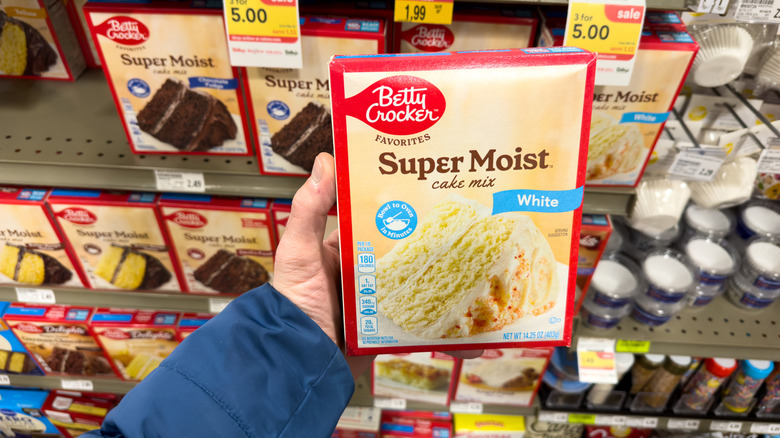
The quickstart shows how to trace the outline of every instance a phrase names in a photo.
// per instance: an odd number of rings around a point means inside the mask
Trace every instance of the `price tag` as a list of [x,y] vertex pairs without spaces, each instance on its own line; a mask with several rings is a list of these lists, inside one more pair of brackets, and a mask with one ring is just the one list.
[[728,8],[729,2],[729,0],[716,0],[711,11],[713,14],[717,14],[720,15],[725,14]]
[[221,312],[233,299],[219,298],[209,298],[209,312],[216,314]]
[[542,422],[557,423],[564,423],[568,422],[568,414],[560,412],[540,412],[538,415],[538,420]]
[[724,162],[725,151],[721,149],[712,149],[688,148],[679,153],[669,169],[669,174],[676,176],[682,179],[693,181],[711,181],[715,176],[720,167]]
[[658,423],[658,418],[654,417],[645,417],[642,422],[643,426],[641,427],[647,428],[654,429],[657,427]]
[[298,0],[224,0],[223,7],[231,65],[279,68],[302,68],[302,62]]
[[750,433],[760,433],[775,434],[780,433],[780,424],[771,424],[753,423],[750,428]]
[[738,21],[747,21],[776,22],[780,22],[780,1],[764,0],[739,0],[734,8],[734,18]]
[[628,427],[639,428],[643,427],[645,418],[641,417],[628,417],[625,424]]
[[768,148],[764,149],[760,156],[758,163],[758,173],[780,174],[780,149],[774,149]]
[[625,353],[644,354],[649,352],[651,343],[650,341],[646,341],[624,340],[620,339],[616,341],[615,351],[621,353]]
[[55,295],[53,290],[45,289],[23,288],[16,287],[17,302],[37,304],[55,304]]
[[572,413],[568,415],[568,422],[575,424],[588,424],[592,425],[596,423],[596,415],[588,414],[580,414]]
[[196,192],[205,192],[205,182],[203,173],[197,172],[186,172],[164,171],[155,170],[156,186],[158,191]]
[[6,374],[0,374],[0,385],[9,385],[11,384],[9,376]]
[[717,421],[712,421],[710,424],[710,431],[733,432],[740,432],[742,426],[742,422]]
[[604,383],[618,383],[615,361],[615,339],[588,338],[580,337],[577,346],[577,351],[579,374],[579,379],[581,382]]
[[626,423],[627,417],[623,416],[603,415],[596,415],[595,423],[596,425],[617,426],[624,426]]
[[405,410],[407,404],[406,399],[400,398],[374,398],[374,407],[379,408],[385,409],[400,410]]
[[641,35],[645,11],[645,0],[578,0],[569,2],[568,15],[564,39],[564,45],[579,47],[599,54],[595,81],[596,85],[605,85],[628,86],[630,81],[635,59],[635,55]]
[[699,430],[700,421],[691,419],[669,419],[667,423],[667,429],[684,430]]
[[466,402],[452,401],[450,404],[450,412],[455,413],[468,413],[479,414],[483,413],[483,404],[474,402]]
[[66,390],[85,391],[94,391],[93,381],[88,380],[61,379],[61,388]]
[[414,1],[406,0],[395,0],[394,21],[412,22],[434,24],[439,24],[448,25],[452,23],[453,11],[453,0],[418,0]]

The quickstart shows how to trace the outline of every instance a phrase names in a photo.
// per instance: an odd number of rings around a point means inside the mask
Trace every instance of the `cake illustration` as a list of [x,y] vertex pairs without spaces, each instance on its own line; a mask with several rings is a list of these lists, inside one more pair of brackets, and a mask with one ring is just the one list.
[[465,383],[485,389],[489,389],[509,391],[532,390],[541,374],[533,367],[528,366],[528,362],[513,360],[501,360],[499,361],[486,361],[474,367],[468,372],[463,374],[461,380]]
[[397,244],[377,262],[377,298],[379,310],[407,333],[426,339],[465,337],[499,330],[525,316],[542,314],[554,306],[558,293],[557,265],[549,244],[535,225],[527,216],[517,213],[491,214],[491,210],[476,201],[453,195],[433,207],[423,219],[414,233]]
[[206,151],[214,147],[222,145],[228,139],[232,140],[236,138],[238,129],[236,124],[224,103],[210,94],[190,89],[183,83],[170,77],[154,94],[152,98],[137,115],[139,128],[162,142],[167,143],[182,151]]
[[195,279],[206,286],[225,294],[240,294],[260,286],[269,281],[269,275],[266,269],[253,259],[237,255],[225,249],[220,249],[195,270],[194,275]]
[[397,358],[386,361],[380,361],[376,362],[376,370],[378,377],[386,378],[406,385],[425,390],[435,390],[446,386],[449,382],[450,378],[450,374],[449,370],[438,368],[434,366],[422,364]]
[[13,373],[27,373],[33,370],[34,364],[28,355],[24,353],[5,350],[0,350],[0,370]]
[[130,247],[112,244],[101,257],[95,270],[95,274],[119,288],[128,289],[154,289],[159,287],[171,280],[171,274],[158,259],[146,253],[135,250]]
[[322,152],[333,153],[333,142],[331,122],[331,116],[327,108],[318,102],[311,101],[299,112],[281,129],[272,136],[271,143],[272,150],[293,164],[299,166],[307,171],[311,172],[316,156]]
[[163,359],[157,356],[153,356],[145,354],[137,354],[128,365],[125,370],[130,378],[135,379],[142,380],[150,373],[159,366]]
[[10,75],[33,75],[37,76],[47,71],[57,62],[58,56],[56,52],[43,37],[40,32],[27,23],[18,19],[10,17],[0,9],[0,72]]
[[645,151],[642,135],[635,123],[619,123],[612,117],[596,111],[592,116],[588,155],[586,180],[601,179],[631,171],[640,165]]
[[24,246],[5,243],[0,253],[0,272],[15,281],[21,283],[37,285],[44,284],[63,284],[72,278],[72,272],[63,265],[55,258],[44,253],[28,249]]
[[51,354],[46,361],[52,372],[74,375],[112,375],[113,371],[107,360],[101,356],[87,355],[84,351],[76,350],[55,346],[52,350]]

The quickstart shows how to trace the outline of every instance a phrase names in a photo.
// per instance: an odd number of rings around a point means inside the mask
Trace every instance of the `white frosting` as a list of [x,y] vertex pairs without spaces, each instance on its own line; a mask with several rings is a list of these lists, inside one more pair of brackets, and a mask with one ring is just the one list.
[[747,253],[755,265],[764,272],[770,272],[780,274],[780,247],[770,242],[754,242],[748,246]]
[[686,252],[696,265],[706,271],[725,272],[732,270],[735,263],[728,251],[717,243],[710,240],[700,239],[695,239],[688,242],[686,246]]
[[730,221],[726,214],[719,210],[715,209],[706,209],[692,203],[686,210],[685,215],[689,222],[697,228],[703,230],[708,230],[716,232],[724,233],[728,231],[730,227]]
[[609,295],[628,295],[637,287],[637,280],[634,274],[626,267],[618,262],[610,260],[602,260],[599,263],[593,275],[591,284],[595,286],[600,291]]
[[754,230],[762,234],[767,233],[780,234],[780,214],[769,208],[762,206],[751,206],[744,210],[743,216],[745,223]]
[[685,264],[676,259],[660,255],[656,255],[647,258],[644,263],[644,270],[647,277],[651,282],[660,287],[666,289],[673,289],[677,290],[682,289],[690,285],[694,281],[691,273]]

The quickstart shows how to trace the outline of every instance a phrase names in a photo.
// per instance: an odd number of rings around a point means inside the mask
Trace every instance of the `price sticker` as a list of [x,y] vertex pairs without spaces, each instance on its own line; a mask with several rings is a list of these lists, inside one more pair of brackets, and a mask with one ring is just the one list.
[[669,419],[667,423],[667,429],[684,430],[699,430],[700,421],[691,419]]
[[580,337],[577,346],[577,351],[579,374],[579,379],[582,382],[599,383],[618,383],[615,361],[615,339],[590,338]]
[[538,420],[542,422],[555,423],[564,423],[568,422],[568,414],[561,412],[540,412],[538,415]]
[[624,340],[620,339],[616,341],[615,351],[619,353],[623,353],[644,354],[649,352],[651,343],[650,341],[646,341]]
[[450,404],[450,412],[455,413],[462,413],[483,414],[483,404],[474,402],[466,402],[452,401]]
[[780,424],[771,424],[753,423],[750,428],[750,433],[760,433],[775,434],[780,433]]
[[187,172],[163,171],[155,170],[156,187],[158,191],[196,192],[205,192],[206,187],[203,173],[199,172]]
[[748,21],[752,22],[756,21],[765,22],[780,22],[780,0],[739,0],[734,8],[734,18],[738,21]]
[[710,424],[710,431],[733,432],[740,432],[742,426],[742,422],[717,421],[712,421]]
[[384,409],[401,410],[405,410],[407,404],[406,399],[400,398],[383,398],[379,397],[374,399],[374,407]]
[[279,68],[302,68],[302,62],[298,0],[224,0],[223,7],[231,65]]
[[763,150],[760,156],[758,163],[758,173],[780,174],[780,149],[767,148]]
[[45,289],[23,288],[16,288],[17,301],[22,303],[43,304],[55,304],[55,295],[53,290]]
[[568,15],[564,38],[564,45],[575,46],[599,54],[595,81],[596,85],[605,85],[628,86],[630,81],[644,20],[645,8],[645,0],[578,0],[569,2]]
[[644,417],[642,424],[644,425],[641,427],[647,428],[654,429],[657,427],[658,423],[658,418],[654,417],[646,417],[645,419]]
[[217,298],[209,298],[209,312],[215,314],[219,313],[227,307],[233,299]]
[[413,1],[405,0],[395,0],[394,21],[410,22],[448,25],[452,23],[453,11],[453,0],[417,0]]
[[670,167],[668,173],[685,180],[696,181],[711,181],[724,162],[725,151],[721,149],[713,149],[687,148],[679,153]]
[[625,423],[625,426],[635,428],[639,428],[643,427],[645,418],[643,417],[628,417]]
[[596,422],[596,415],[588,414],[580,414],[572,413],[568,415],[568,422],[575,424],[585,424],[594,425]]
[[66,390],[85,391],[94,391],[93,381],[88,380],[61,379],[61,388]]
[[11,384],[9,376],[6,374],[0,374],[0,385],[9,385]]
[[613,415],[596,415],[595,425],[616,426],[624,426],[626,423],[627,417],[623,416]]

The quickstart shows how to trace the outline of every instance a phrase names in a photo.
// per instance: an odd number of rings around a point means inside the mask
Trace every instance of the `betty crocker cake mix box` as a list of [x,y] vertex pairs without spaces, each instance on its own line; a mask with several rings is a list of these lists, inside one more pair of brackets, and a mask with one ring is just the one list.
[[448,405],[452,394],[452,384],[456,366],[456,359],[449,355],[437,352],[418,352],[381,355],[377,356],[373,363],[372,374],[372,394],[376,397],[393,397],[441,405]]
[[180,343],[196,330],[214,317],[214,314],[206,313],[192,313],[188,312],[182,314],[179,321],[177,332],[177,338]]
[[397,353],[419,351],[566,345],[570,344],[572,308],[595,63],[595,55],[576,48],[555,48],[336,58],[330,61],[346,337],[348,354]]

